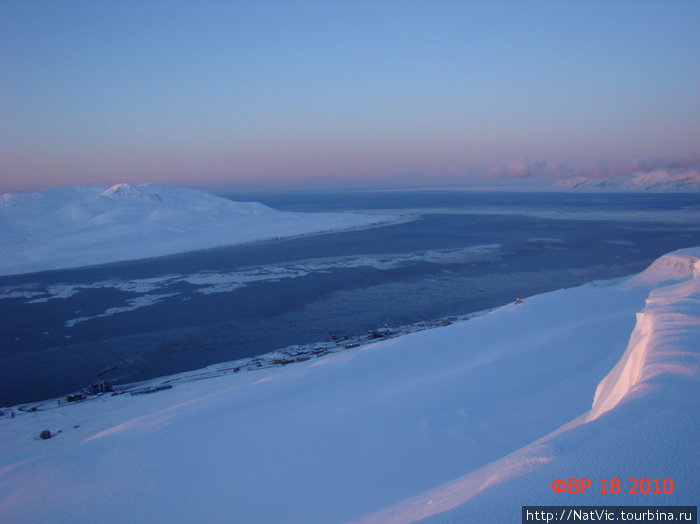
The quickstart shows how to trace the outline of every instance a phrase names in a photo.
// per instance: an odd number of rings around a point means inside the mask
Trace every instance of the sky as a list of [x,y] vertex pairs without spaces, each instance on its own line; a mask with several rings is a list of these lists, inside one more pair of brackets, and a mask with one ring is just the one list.
[[511,183],[539,183],[579,174],[603,178],[635,170],[700,169],[700,1],[559,1],[271,1],[40,1],[3,0],[0,4],[0,191],[27,191],[56,186],[155,182],[193,187],[270,188],[423,187]]

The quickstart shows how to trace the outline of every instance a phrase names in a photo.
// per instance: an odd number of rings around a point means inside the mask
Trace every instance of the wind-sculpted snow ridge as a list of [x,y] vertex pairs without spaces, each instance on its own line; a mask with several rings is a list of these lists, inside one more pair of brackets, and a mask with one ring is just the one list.
[[694,275],[697,270],[697,263],[698,259],[697,250],[691,249],[680,250],[664,255],[653,262],[649,267],[639,274],[629,279],[622,285],[626,287],[644,285],[658,285],[668,281],[676,281],[688,279]]
[[[361,520],[363,524],[421,522],[425,523],[474,522],[488,514],[489,522],[510,522],[523,505],[645,505],[658,504],[697,505],[700,488],[697,473],[700,457],[695,443],[700,426],[697,415],[700,398],[700,247],[668,254],[655,261],[648,269],[618,286],[623,290],[646,285],[660,286],[651,291],[642,312],[637,313],[637,321],[625,353],[596,388],[592,409],[547,436],[474,472]],[[601,484],[593,485],[589,494],[556,493],[549,487],[559,478],[622,479],[623,490],[613,498],[600,496]],[[662,498],[635,493],[633,478],[672,479],[675,492]]]
[[16,274],[153,257],[254,241],[368,226],[397,220],[399,215],[366,215],[355,213],[303,213],[281,212],[255,202],[236,202],[202,191],[151,184],[137,186],[121,183],[108,189],[88,187],[57,188],[29,194],[4,194],[0,200],[0,274]]
[[593,406],[587,420],[594,420],[617,406],[627,398],[633,397],[638,390],[641,394],[655,377],[665,374],[697,375],[700,371],[700,352],[690,350],[683,342],[695,342],[696,348],[700,343],[700,317],[697,313],[697,307],[700,302],[700,261],[697,252],[691,251],[667,255],[658,260],[646,271],[631,281],[648,281],[655,277],[658,283],[674,280],[683,282],[658,288],[650,293],[643,311],[637,314],[637,322],[628,346],[622,358],[600,384],[596,391]]
[[[618,283],[597,283],[531,297],[462,322],[349,348],[287,349],[269,362],[247,362],[248,371],[213,367],[135,388],[132,395],[97,395],[91,401],[42,403],[0,411],[0,515],[7,524],[43,522],[131,522],[362,523],[463,522],[506,524],[519,521],[522,505],[697,505],[700,483],[697,475],[700,385],[700,251],[700,247],[663,257],[641,276]],[[630,478],[672,479],[673,493],[632,494]],[[558,479],[589,478],[593,486],[582,494],[558,493],[551,488]],[[601,495],[601,479],[620,479],[621,493]]]

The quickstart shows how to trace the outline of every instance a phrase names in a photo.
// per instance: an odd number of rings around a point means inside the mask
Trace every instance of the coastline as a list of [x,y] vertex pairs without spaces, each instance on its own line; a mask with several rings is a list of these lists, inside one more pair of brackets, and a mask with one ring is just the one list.
[[[341,349],[315,358],[298,346],[268,355],[255,372],[235,372],[228,363],[133,386],[119,395],[101,394],[90,400],[25,406],[0,417],[3,451],[0,460],[5,486],[0,492],[0,507],[11,522],[40,521],[51,514],[86,523],[99,514],[104,522],[133,520],[153,509],[152,500],[167,501],[156,510],[171,522],[187,522],[196,514],[210,522],[227,522],[232,513],[245,522],[274,523],[292,514],[297,522],[413,522],[422,519],[507,523],[526,503],[604,503],[599,494],[552,494],[550,484],[565,471],[592,478],[672,475],[676,488],[662,503],[687,505],[697,499],[693,441],[697,398],[697,301],[700,247],[666,254],[636,276],[593,283],[532,296],[439,329],[423,329],[367,343],[345,340]],[[652,502],[641,496],[617,496],[614,501],[625,504]],[[28,506],[29,489],[43,502]],[[259,507],[274,492],[274,503]],[[186,486],[187,504],[180,499]],[[656,445],[660,437],[670,446]]]
[[[32,412],[48,410],[66,404],[67,397],[74,397],[70,402],[95,400],[107,393],[114,395],[129,394],[134,395],[146,390],[160,391],[181,384],[220,377],[226,375],[279,368],[351,350],[364,348],[371,344],[385,340],[395,339],[415,333],[439,328],[470,320],[490,313],[507,305],[489,308],[484,310],[389,328],[381,327],[371,331],[364,335],[351,335],[328,341],[321,341],[290,345],[260,355],[216,363],[202,368],[125,384],[110,386],[110,392],[94,391],[88,383],[85,388],[69,394],[37,401],[23,402],[10,406],[0,406],[0,412],[15,410],[22,412]],[[94,383],[104,383],[98,375]],[[106,369],[103,374],[113,370]]]
[[[133,262],[184,255],[205,251],[213,251],[235,246],[251,245],[268,242],[288,240],[329,234],[364,230],[391,226],[410,222],[421,218],[414,215],[404,216],[388,217],[384,220],[334,228],[327,228],[301,233],[292,233],[288,235],[274,236],[262,236],[258,238],[248,239],[237,242],[216,243],[212,245],[193,248],[165,250],[154,254],[141,256],[125,255],[121,257],[113,257],[93,263],[85,261],[64,264],[58,263],[50,263],[43,261],[38,265],[34,265],[35,269],[24,270],[10,269],[0,262],[0,277],[9,277],[30,275],[52,271],[71,270],[86,268],[96,268],[113,264]],[[329,215],[360,215],[373,216],[368,213],[329,213]],[[321,213],[307,213],[311,215]]]

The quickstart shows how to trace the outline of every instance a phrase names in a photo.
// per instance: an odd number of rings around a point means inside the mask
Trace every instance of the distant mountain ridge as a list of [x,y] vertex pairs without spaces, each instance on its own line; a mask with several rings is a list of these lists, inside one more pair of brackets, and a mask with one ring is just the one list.
[[136,200],[150,200],[159,202],[163,202],[162,197],[156,192],[142,191],[138,189],[133,185],[128,183],[120,183],[112,186],[101,194],[111,198],[118,198]]
[[664,170],[656,170],[656,171],[626,175],[622,175],[609,179],[581,176],[558,180],[557,185],[558,189],[574,191],[629,192],[700,192],[700,172],[693,170],[677,173]]

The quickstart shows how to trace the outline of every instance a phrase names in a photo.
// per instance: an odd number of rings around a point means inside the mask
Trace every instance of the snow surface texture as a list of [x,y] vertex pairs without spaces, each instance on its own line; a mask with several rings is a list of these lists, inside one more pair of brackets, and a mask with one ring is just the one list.
[[258,203],[236,202],[202,191],[149,184],[138,186],[118,184],[108,189],[89,187],[56,188],[34,193],[0,194],[0,275],[15,274],[159,256],[260,240],[360,227],[396,220],[397,216],[344,213],[301,213],[281,212]]
[[[286,366],[177,383],[174,388],[147,395],[106,395],[75,404],[42,403],[35,412],[5,410],[0,419],[0,514],[4,523],[63,522],[67,523],[180,522],[310,523],[519,522],[522,505],[697,505],[700,492],[698,436],[700,387],[700,247],[666,255],[639,276],[622,281],[605,282],[539,295],[466,321]],[[674,493],[657,495],[627,494],[628,478],[673,478]],[[587,476],[594,484],[583,496],[553,493],[552,480]],[[622,494],[600,495],[600,479],[621,478]],[[46,428],[55,435],[47,441],[37,437]]]

